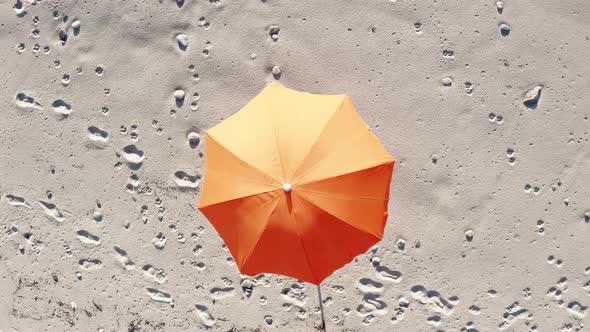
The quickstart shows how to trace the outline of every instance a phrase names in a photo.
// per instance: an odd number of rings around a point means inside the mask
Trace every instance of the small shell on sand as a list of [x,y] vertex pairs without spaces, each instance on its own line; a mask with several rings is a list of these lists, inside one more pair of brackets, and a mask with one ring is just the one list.
[[186,50],[188,46],[188,40],[186,35],[182,34],[178,34],[176,37],[176,40],[178,43],[179,48],[183,51],[187,51]]
[[185,97],[185,92],[183,90],[179,89],[174,92],[174,96],[176,100],[183,100]]

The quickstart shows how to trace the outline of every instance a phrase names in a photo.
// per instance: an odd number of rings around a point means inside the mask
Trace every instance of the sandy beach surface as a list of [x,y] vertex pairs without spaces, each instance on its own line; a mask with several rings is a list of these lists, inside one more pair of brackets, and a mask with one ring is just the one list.
[[590,3],[581,0],[463,1],[373,0],[369,1],[203,0],[115,1],[1,0],[0,13],[0,331],[170,331],[206,329],[224,331],[314,331],[321,322],[316,286],[276,275],[242,276],[216,231],[196,209],[206,160],[203,131],[235,113],[269,83],[277,81],[292,89],[324,94],[349,94],[363,118],[397,161],[391,186],[390,216],[383,241],[321,284],[328,331],[586,331],[590,318]]

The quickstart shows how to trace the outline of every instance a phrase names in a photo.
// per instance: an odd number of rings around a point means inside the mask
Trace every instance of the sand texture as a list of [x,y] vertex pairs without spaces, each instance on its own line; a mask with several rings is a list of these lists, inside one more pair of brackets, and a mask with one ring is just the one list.
[[588,331],[590,309],[590,2],[581,0],[431,1],[410,0],[326,1],[250,0],[69,1],[0,0],[0,311],[0,331],[176,331],[183,330],[256,331],[314,331],[321,323],[315,286],[277,275],[242,276],[216,231],[196,209],[204,174],[205,147],[203,131],[235,113],[270,82],[279,82],[292,89],[324,94],[349,94],[362,117],[397,161],[391,186],[390,216],[383,241],[323,282],[322,291],[328,331]]

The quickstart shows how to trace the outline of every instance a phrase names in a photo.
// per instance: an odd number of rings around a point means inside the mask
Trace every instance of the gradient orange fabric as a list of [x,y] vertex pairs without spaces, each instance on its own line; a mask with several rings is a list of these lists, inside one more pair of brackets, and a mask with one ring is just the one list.
[[381,240],[388,214],[387,205],[394,160],[357,113],[348,95],[317,95],[290,90],[277,82],[267,86],[241,110],[218,125],[206,131],[206,155],[204,183],[199,208],[222,237],[242,274],[277,273],[319,285],[324,279]]

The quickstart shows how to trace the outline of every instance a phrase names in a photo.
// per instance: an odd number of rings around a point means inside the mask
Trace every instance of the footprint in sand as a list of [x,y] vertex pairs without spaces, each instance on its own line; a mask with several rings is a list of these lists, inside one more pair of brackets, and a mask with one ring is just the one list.
[[92,217],[94,221],[98,223],[104,221],[104,215],[102,211],[102,205],[98,200],[96,203],[96,206],[93,212]]
[[154,238],[153,237],[152,242],[155,248],[160,250],[164,248],[166,244],[167,240],[166,236],[162,235],[164,234],[160,232],[161,233],[156,234]]
[[71,80],[71,79],[70,75],[66,74],[65,73],[62,77],[61,82],[64,86],[70,85],[69,84]]
[[198,133],[194,132],[190,132],[187,136],[188,141],[191,148],[194,149],[198,147],[201,141],[201,139]]
[[442,52],[442,56],[445,58],[450,59],[454,58],[454,52],[453,50],[445,49]]
[[114,251],[115,249],[116,253],[115,257],[123,267],[127,270],[134,270],[135,268],[135,264],[130,260],[126,251],[122,249],[117,246],[114,246]]
[[185,234],[179,233],[177,237],[177,241],[180,243],[186,243],[186,237],[183,235]]
[[445,77],[441,79],[441,84],[445,87],[452,87],[453,83],[453,81],[451,77]]
[[[40,254],[46,244],[43,241],[39,240],[31,233],[28,233],[28,232],[23,234],[23,236],[27,242],[31,247],[36,255],[40,255]],[[22,253],[25,250],[21,250]]]
[[[146,224],[149,218],[149,210],[148,206],[144,205],[143,205],[140,210],[141,218],[144,224]],[[161,232],[160,234],[162,234]]]
[[205,270],[206,266],[204,262],[198,262],[194,261],[196,262],[191,262],[191,266],[192,266],[198,270],[201,271]]
[[357,287],[361,292],[366,293],[382,293],[383,291],[383,284],[381,283],[368,278],[363,278],[358,281],[357,286]]
[[105,131],[95,126],[89,126],[87,130],[87,136],[91,141],[103,143],[108,141],[109,136],[108,132]]
[[359,316],[364,317],[371,315],[376,315],[374,314],[382,315],[386,314],[388,310],[385,302],[380,299],[380,295],[371,293],[368,293],[363,295],[362,299],[362,303],[357,306],[356,311]]
[[13,9],[17,17],[24,17],[27,13],[27,6],[26,8],[21,0],[16,0],[16,2],[13,7]]
[[503,315],[503,322],[500,323],[498,327],[501,331],[513,325],[517,321],[521,319],[526,319],[528,314],[529,310],[521,307],[518,302],[513,302],[512,304],[505,308],[505,312]]
[[58,37],[63,47],[67,42],[68,38],[68,34],[67,33],[64,29],[60,29],[58,32]]
[[196,306],[195,304],[196,310],[196,312],[197,316],[202,323],[204,325],[208,328],[212,327],[216,324],[216,320],[211,314],[206,306],[197,304]]
[[253,282],[249,279],[244,279],[241,283],[241,287],[244,294],[248,299],[252,294],[254,286]]
[[84,270],[94,270],[99,269],[102,267],[102,263],[103,262],[98,259],[80,259],[78,263],[80,268]]
[[499,27],[501,36],[504,37],[508,37],[511,31],[511,30],[510,26],[505,23],[501,23]]
[[16,106],[27,111],[40,110],[44,108],[32,97],[20,92],[15,97],[15,102]]
[[125,146],[122,150],[121,155],[126,162],[129,168],[136,170],[140,168],[145,158],[145,155],[143,151],[139,150],[134,144]]
[[30,209],[31,208],[30,204],[27,203],[23,197],[7,194],[5,197],[10,205],[15,206],[22,206]]
[[403,278],[401,272],[393,270],[390,269],[382,265],[381,264],[380,259],[376,257],[371,260],[371,261],[377,273],[376,274],[378,278],[382,280],[387,281],[398,283],[402,281]]
[[17,44],[16,48],[18,52],[19,53],[23,53],[26,49],[26,44],[22,42]]
[[499,14],[502,14],[503,13],[504,5],[503,1],[497,1],[496,3],[496,7]]
[[384,287],[382,283],[373,280],[368,278],[363,278],[358,281],[356,286],[363,294],[362,303],[357,306],[356,311],[358,315],[362,317],[366,317],[371,316],[376,314],[383,315],[387,313],[387,306],[385,302],[380,300],[380,295],[383,291]]
[[206,57],[209,57],[211,48],[212,48],[212,45],[210,41],[206,41],[205,46],[205,47],[202,52],[202,55]]
[[567,310],[570,314],[579,319],[585,318],[588,307],[586,306],[581,305],[579,302],[575,301],[570,301],[567,306]]
[[99,66],[96,67],[95,70],[96,75],[101,76],[104,74],[104,67],[99,65]]
[[234,287],[215,287],[210,290],[211,297],[215,300],[219,300],[227,297],[231,297],[235,295],[235,291]]
[[397,324],[402,321],[405,317],[405,311],[403,308],[399,307],[398,307],[394,309],[394,316],[392,316],[391,320],[390,320],[393,325]]
[[159,284],[163,284],[167,280],[167,276],[163,269],[160,269],[155,267],[150,264],[147,264],[142,267],[144,274],[144,276]]
[[427,323],[434,326],[439,326],[441,323],[441,317],[438,315],[434,315],[427,318]]
[[[206,30],[208,30],[210,27],[210,22],[206,20],[207,19],[203,16],[199,18],[198,21],[197,25],[204,28]],[[212,2],[212,0],[209,1]]]
[[59,210],[55,204],[43,201],[38,201],[39,204],[47,216],[48,217],[53,220],[59,223],[61,223],[66,219],[65,210],[63,213],[60,209]]
[[194,176],[190,175],[187,173],[183,171],[178,171],[174,173],[174,181],[177,187],[182,188],[189,189],[193,189],[198,187],[199,185],[201,176],[198,174]]
[[146,288],[148,296],[154,301],[159,302],[167,303],[173,306],[174,305],[172,295],[168,293],[152,288]]
[[293,306],[302,309],[304,309],[307,296],[305,295],[304,288],[298,284],[294,284],[288,288],[284,288],[281,292],[281,297],[287,302],[282,306],[288,310]]
[[332,291],[339,293],[344,293],[345,291],[344,287],[339,285],[334,285],[331,287]]
[[272,326],[273,322],[273,319],[271,315],[265,315],[264,318],[265,323],[269,326]]
[[471,305],[468,309],[469,312],[474,315],[479,315],[481,310],[481,308],[479,306],[475,305]]
[[140,179],[138,175],[132,172],[127,180],[127,183],[125,187],[128,192],[131,193],[135,193],[139,187],[140,183],[141,183]]
[[397,283],[401,282],[403,278],[401,272],[389,269],[389,268],[382,266],[378,266],[380,267],[376,267],[377,275],[377,277],[383,280]]
[[100,245],[101,242],[99,237],[92,234],[84,230],[80,230],[76,232],[76,236],[82,243],[87,244],[96,245]]
[[446,315],[450,315],[453,311],[454,305],[459,302],[457,297],[452,297],[448,299],[443,298],[437,291],[429,291],[424,287],[420,285],[416,285],[411,288],[412,296],[415,299],[421,304],[425,305],[429,305],[432,310],[438,313]]
[[6,225],[3,226],[4,230],[4,234],[8,235],[6,236],[11,236],[17,234],[18,234],[18,228],[15,226],[9,227]]
[[67,118],[72,112],[72,108],[71,105],[60,99],[56,100],[52,103],[53,110],[59,117],[61,119]]

